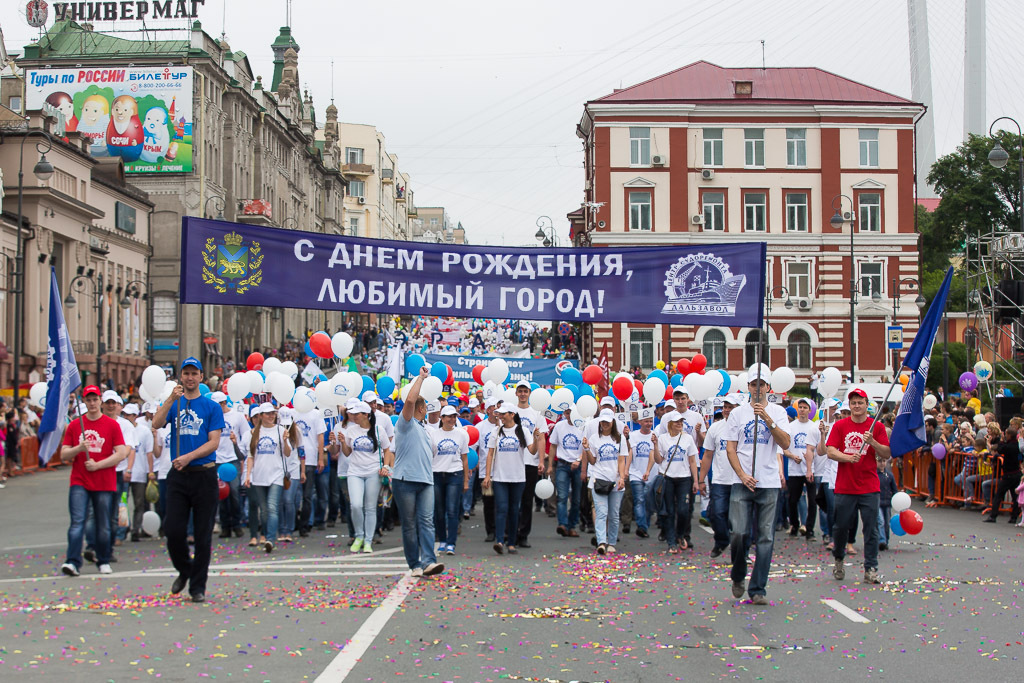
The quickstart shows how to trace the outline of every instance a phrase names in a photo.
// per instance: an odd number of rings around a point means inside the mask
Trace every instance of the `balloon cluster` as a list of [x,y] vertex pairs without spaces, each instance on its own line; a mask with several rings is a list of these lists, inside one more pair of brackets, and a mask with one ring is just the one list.
[[894,512],[889,522],[891,532],[898,536],[919,534],[923,528],[923,520],[918,512],[911,510],[911,497],[906,493],[901,491],[894,494],[891,500],[891,507]]

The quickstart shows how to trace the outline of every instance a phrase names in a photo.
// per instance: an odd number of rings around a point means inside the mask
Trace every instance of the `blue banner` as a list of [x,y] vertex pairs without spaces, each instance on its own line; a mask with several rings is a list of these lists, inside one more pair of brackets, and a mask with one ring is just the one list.
[[279,307],[418,315],[652,323],[733,327],[761,327],[767,245],[762,242],[689,246],[615,247],[555,249],[466,246],[354,238],[185,217],[182,226],[180,293],[182,303]]
[[[502,357],[509,365],[509,378],[505,384],[513,384],[521,379],[543,385],[553,386],[564,384],[559,378],[562,370],[569,366],[579,369],[578,360],[539,359]],[[487,365],[496,356],[477,356],[442,354],[420,354],[425,358],[427,368],[437,361],[451,366],[454,382],[467,381],[473,383],[472,370],[477,365]],[[405,371],[405,376],[411,378],[410,372]]]
[[38,430],[38,435],[40,442],[39,459],[44,466],[56,452],[63,436],[69,410],[69,400],[72,394],[81,384],[80,375],[62,309],[62,300],[58,286],[54,267],[51,266],[51,285],[49,319],[47,367],[46,372],[48,385],[44,410]]

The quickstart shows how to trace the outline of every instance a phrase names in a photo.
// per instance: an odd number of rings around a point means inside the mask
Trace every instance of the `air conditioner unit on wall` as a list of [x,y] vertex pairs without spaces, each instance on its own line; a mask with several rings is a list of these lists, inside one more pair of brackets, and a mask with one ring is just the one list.
[[701,169],[701,178],[704,180],[712,180],[715,175],[714,169]]
[[705,220],[703,214],[696,214],[691,217],[691,223],[694,225],[704,225]]
[[800,297],[797,301],[797,306],[799,310],[803,311],[807,311],[811,309],[812,304],[812,300],[808,297]]
[[358,202],[358,204],[363,205],[366,203],[366,198],[362,196],[361,196],[357,198]]
[[664,166],[666,163],[666,158],[661,155],[652,155],[652,166]]

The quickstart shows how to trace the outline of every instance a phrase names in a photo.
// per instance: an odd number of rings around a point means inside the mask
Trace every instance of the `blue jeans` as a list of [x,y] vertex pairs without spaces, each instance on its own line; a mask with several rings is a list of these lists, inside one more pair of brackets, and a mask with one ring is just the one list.
[[[242,515],[240,495],[240,476],[236,476],[228,485],[230,491],[228,496],[220,501],[219,510],[221,533],[229,532],[242,526]],[[243,468],[241,462],[236,459],[227,463],[236,466],[236,471],[241,472]]]
[[459,525],[459,509],[462,503],[463,483],[463,471],[456,472],[434,472],[434,519],[436,531],[436,537],[440,543],[451,546],[456,544]]
[[281,505],[282,513],[279,517],[279,533],[283,536],[290,536],[295,532],[296,528],[297,515],[302,503],[303,495],[303,488],[297,479],[292,479],[290,488],[282,491],[283,504]]
[[709,500],[708,517],[714,532],[714,545],[716,549],[723,549],[729,546],[730,540],[729,510],[731,490],[731,484],[717,484],[711,483],[709,491]]
[[[118,528],[118,520],[119,506],[122,494],[128,491],[130,485],[123,481],[123,472],[118,472],[117,477],[117,490],[110,493],[108,501],[108,511],[107,515],[111,546],[111,557],[114,540],[125,540],[127,533],[127,528]],[[95,515],[91,509],[91,498],[87,502],[88,507],[85,516],[84,536],[86,547],[96,549],[96,536]]]
[[889,521],[891,514],[891,506],[880,507],[878,522],[879,543],[888,545],[890,538],[890,530]]
[[677,478],[673,477],[666,477],[664,495],[668,509],[666,530],[666,539],[669,547],[671,548],[677,545],[685,531],[690,515],[690,508],[688,502],[688,498],[691,493],[693,481],[692,477]]
[[[303,486],[303,497],[298,527],[307,531],[315,524],[321,524],[326,516],[327,500],[327,477],[329,477],[329,468],[325,467],[323,472],[318,474],[316,465],[304,465],[305,469],[306,480]],[[293,480],[292,486],[296,486],[299,483]],[[316,495],[314,504],[314,488]]]
[[751,542],[751,522],[755,521],[756,531],[756,540],[755,561],[751,574],[748,592],[750,596],[766,594],[766,588],[772,556],[774,539],[774,523],[779,500],[779,488],[759,488],[751,492],[744,484],[732,484],[730,495],[731,554],[732,560],[731,580],[735,583],[741,583],[746,576],[747,566],[747,556]]
[[469,514],[473,507],[475,502],[475,489],[477,488],[479,480],[477,476],[477,468],[475,468],[470,471],[469,476],[470,487],[462,493],[461,505],[463,514]]
[[392,491],[401,522],[404,554],[410,569],[425,568],[436,561],[434,546],[435,539],[433,514],[434,508],[434,489],[433,484],[392,479]]
[[815,477],[817,490],[825,501],[825,505],[819,506],[819,518],[822,535],[831,537],[835,519],[834,502],[834,492],[831,486],[824,482],[822,477]]
[[377,523],[377,504],[381,486],[380,474],[375,473],[364,477],[349,475],[347,479],[347,489],[350,502],[349,515],[354,531],[353,537],[362,540],[367,543],[372,543]]
[[70,517],[70,523],[67,534],[68,544],[67,561],[80,569],[82,565],[82,553],[87,511],[91,501],[95,528],[97,537],[93,545],[97,556],[97,564],[109,564],[112,553],[112,542],[109,517],[110,503],[113,493],[109,491],[88,491],[80,485],[70,486],[68,502]]
[[598,494],[591,489],[594,507],[595,525],[595,532],[598,544],[605,544],[614,545],[618,542],[619,524],[619,508],[624,494],[624,490],[613,489],[611,493],[607,495]]
[[522,494],[526,486],[526,482],[492,482],[495,516],[495,543],[502,544],[514,545],[517,541]]
[[649,525],[649,519],[646,502],[647,492],[646,490],[648,482],[640,481],[630,481],[629,484],[632,494],[633,504],[633,513],[637,526],[638,530],[648,531]]
[[250,486],[249,501],[250,506],[249,523],[250,534],[253,539],[261,536],[273,543],[277,542],[279,527],[279,516],[280,502],[283,486],[277,484],[268,486]]
[[571,463],[561,460],[557,460],[556,465],[555,481],[557,497],[557,516],[558,524],[568,530],[572,530],[578,526],[580,517],[581,471],[580,467],[573,468]]
[[656,474],[649,483],[647,490],[647,509],[653,514],[657,514],[658,518],[657,524],[663,531],[666,523],[667,514],[666,497],[662,496],[660,508],[657,504],[656,497],[654,493],[657,489],[659,482],[665,477],[661,474]]

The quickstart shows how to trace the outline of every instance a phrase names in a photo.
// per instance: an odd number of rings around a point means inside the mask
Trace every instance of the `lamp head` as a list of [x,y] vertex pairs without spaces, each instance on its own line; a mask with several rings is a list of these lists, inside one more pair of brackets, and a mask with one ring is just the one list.
[[842,215],[838,209],[837,209],[834,214],[830,219],[830,223],[832,227],[837,229],[841,229],[845,221]]
[[34,167],[33,170],[34,175],[40,180],[45,182],[53,175],[54,169],[51,163],[47,159],[45,154],[42,154],[39,160]]
[[542,240],[545,238],[545,234],[542,228],[538,228],[537,232],[535,234],[535,238],[538,240]]
[[926,300],[920,293],[915,300],[915,304],[919,310],[923,310],[926,304]]
[[1009,159],[1009,154],[1001,145],[997,140],[995,144],[988,156],[988,161],[990,165],[996,168],[1001,168],[1005,167]]
[[873,289],[871,296],[872,302],[877,303],[881,302],[881,297],[880,293],[877,289]]
[[70,309],[74,307],[77,302],[73,295],[69,293],[64,300],[64,307]]

